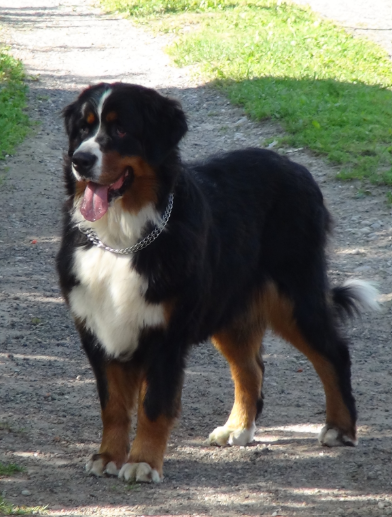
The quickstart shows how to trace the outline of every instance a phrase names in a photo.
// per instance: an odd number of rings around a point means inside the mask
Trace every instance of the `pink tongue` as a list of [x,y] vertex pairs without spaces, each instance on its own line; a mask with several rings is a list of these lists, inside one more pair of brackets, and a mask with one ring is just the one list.
[[84,218],[89,221],[93,222],[101,218],[107,212],[108,208],[108,194],[109,186],[105,186],[89,181],[85,189],[83,201],[80,210]]

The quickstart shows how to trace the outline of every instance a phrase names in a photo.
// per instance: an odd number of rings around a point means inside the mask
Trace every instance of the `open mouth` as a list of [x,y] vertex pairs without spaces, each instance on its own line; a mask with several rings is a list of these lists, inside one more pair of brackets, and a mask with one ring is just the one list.
[[132,180],[132,168],[127,168],[125,172],[117,181],[110,185],[103,185],[90,181],[88,182],[84,192],[84,196],[80,210],[85,219],[92,222],[99,220],[107,212],[109,204],[112,200],[118,198],[124,194]]

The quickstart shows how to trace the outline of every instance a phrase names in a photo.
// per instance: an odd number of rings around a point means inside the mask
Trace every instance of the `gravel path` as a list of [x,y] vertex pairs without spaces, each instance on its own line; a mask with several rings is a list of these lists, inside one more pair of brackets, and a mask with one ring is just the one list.
[[216,92],[190,79],[185,70],[174,69],[161,49],[165,38],[154,38],[124,20],[105,16],[82,0],[0,0],[2,35],[13,47],[14,54],[25,62],[30,79],[30,115],[40,123],[7,163],[7,181],[0,187],[0,319],[0,460],[26,466],[26,473],[0,480],[4,497],[15,504],[48,505],[48,515],[212,515],[361,516],[366,517],[392,515],[391,457],[392,445],[390,402],[392,368],[390,361],[392,279],[392,238],[391,209],[381,188],[364,193],[356,183],[344,184],[333,181],[334,169],[304,151],[289,149],[292,158],[309,167],[320,184],[337,223],[331,249],[330,274],[336,283],[350,277],[369,278],[379,282],[385,303],[383,313],[367,315],[347,328],[352,342],[354,389],[358,404],[360,445],[356,448],[321,449],[315,440],[324,416],[324,398],[318,379],[305,359],[286,344],[268,335],[265,344],[265,406],[253,446],[221,449],[206,446],[204,440],[215,426],[223,424],[232,402],[232,386],[225,363],[208,344],[195,349],[189,363],[183,398],[183,415],[170,440],[162,486],[129,486],[114,478],[97,479],[84,476],[84,460],[99,447],[101,424],[94,380],[57,287],[54,258],[58,245],[60,210],[62,201],[61,156],[65,146],[60,110],[73,99],[77,91],[90,82],[120,80],[138,82],[180,98],[189,116],[190,131],[183,145],[183,154],[189,158],[248,145],[261,145],[264,139],[279,134],[279,128],[269,123],[254,124]]

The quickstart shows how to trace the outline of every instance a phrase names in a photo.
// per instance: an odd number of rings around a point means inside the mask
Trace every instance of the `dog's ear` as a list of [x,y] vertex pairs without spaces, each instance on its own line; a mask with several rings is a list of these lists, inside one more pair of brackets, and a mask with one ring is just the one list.
[[148,96],[145,100],[143,141],[147,160],[153,165],[159,165],[178,144],[187,131],[188,127],[186,117],[179,102],[170,98],[166,98],[151,89]]
[[72,125],[71,123],[74,115],[77,109],[77,101],[76,101],[63,108],[63,109],[61,113],[64,119],[65,129],[68,136],[69,137],[71,133],[72,129]]
[[77,100],[71,104],[65,107],[62,111],[62,115],[64,119],[64,123],[69,142],[68,156],[72,156],[74,149],[75,140],[77,131],[76,132],[75,117],[79,110],[79,104]]

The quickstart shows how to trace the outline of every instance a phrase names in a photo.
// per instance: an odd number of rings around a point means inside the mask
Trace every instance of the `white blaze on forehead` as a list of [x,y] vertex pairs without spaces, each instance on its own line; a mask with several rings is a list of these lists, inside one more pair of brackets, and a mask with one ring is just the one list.
[[97,110],[99,119],[101,125],[101,116],[103,108],[105,102],[112,92],[112,90],[111,89],[107,89],[102,95],[98,104]]
[[85,115],[86,117],[86,113],[88,108],[88,104],[89,103],[85,102],[82,107],[81,110],[81,111],[84,117]]
[[[100,148],[99,144],[96,140],[96,138],[99,133],[101,126],[101,117],[104,104],[106,100],[110,95],[113,90],[109,89],[104,92],[99,100],[97,108],[97,113],[99,121],[99,124],[95,133],[86,140],[81,143],[79,147],[75,151],[75,153],[80,152],[91,153],[97,157],[97,161],[96,161],[92,171],[93,173],[93,180],[98,180],[101,174],[102,170],[102,158],[103,154]],[[73,166],[72,168],[73,173],[78,180],[82,179]],[[82,111],[84,115],[88,105],[86,102],[82,107]]]

